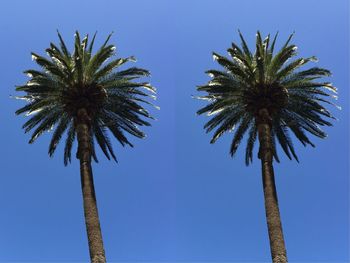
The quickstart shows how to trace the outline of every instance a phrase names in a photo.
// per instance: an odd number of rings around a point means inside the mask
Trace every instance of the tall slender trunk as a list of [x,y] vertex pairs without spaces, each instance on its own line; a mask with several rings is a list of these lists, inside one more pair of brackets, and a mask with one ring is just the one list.
[[258,136],[260,144],[259,157],[261,159],[263,187],[264,192],[266,216],[267,220],[268,230],[272,260],[273,263],[284,263],[288,262],[282,228],[279,209],[273,169],[273,152],[271,132],[271,120],[267,109],[261,109],[258,114],[257,118]]
[[77,157],[79,158],[80,162],[81,183],[83,198],[85,220],[89,246],[90,258],[92,263],[105,263],[106,261],[100,225],[96,201],[91,163],[91,144],[89,118],[86,109],[80,109],[76,121],[76,125],[78,144],[78,152]]

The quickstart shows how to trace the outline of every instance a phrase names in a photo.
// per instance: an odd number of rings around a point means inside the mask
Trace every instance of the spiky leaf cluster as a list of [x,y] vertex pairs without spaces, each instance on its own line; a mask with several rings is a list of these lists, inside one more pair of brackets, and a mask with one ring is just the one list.
[[288,158],[298,160],[290,135],[290,130],[304,146],[308,145],[315,146],[310,140],[306,132],[310,133],[320,138],[325,138],[326,134],[319,127],[332,125],[326,118],[334,119],[333,115],[322,105],[326,103],[334,105],[327,99],[331,97],[336,98],[336,89],[331,83],[318,80],[331,75],[329,70],[317,67],[312,67],[305,70],[299,69],[309,62],[317,62],[315,57],[291,59],[297,55],[297,46],[290,44],[293,34],[291,34],[286,42],[278,52],[274,52],[277,35],[272,39],[268,36],[263,40],[259,31],[256,35],[256,48],[254,53],[251,52],[240,31],[241,47],[233,43],[228,50],[229,57],[222,56],[214,52],[213,57],[223,68],[223,70],[209,70],[205,72],[212,78],[206,85],[200,86],[196,90],[205,92],[208,94],[197,98],[209,101],[207,105],[199,110],[198,114],[214,115],[210,121],[205,124],[204,128],[209,132],[215,130],[211,142],[212,144],[227,131],[235,130],[230,149],[231,157],[235,154],[244,134],[248,133],[246,152],[246,165],[252,162],[253,149],[257,136],[257,122],[259,111],[266,108],[271,119],[272,137],[274,156],[275,160],[280,162],[276,151],[276,139],[281,146]]
[[40,66],[41,70],[27,70],[23,73],[28,75],[30,79],[25,85],[16,87],[16,91],[25,91],[26,95],[15,97],[28,101],[27,105],[17,110],[16,114],[34,115],[22,126],[25,132],[33,131],[30,141],[31,144],[46,131],[54,130],[49,147],[49,156],[53,155],[59,142],[65,133],[67,133],[64,152],[64,165],[71,161],[71,151],[76,135],[76,123],[78,110],[84,107],[89,117],[89,127],[91,127],[92,151],[93,158],[97,161],[94,145],[94,141],[96,141],[108,159],[116,159],[107,131],[111,133],[121,144],[133,146],[126,136],[125,132],[140,138],[146,136],[137,126],[150,126],[149,122],[144,119],[153,119],[149,112],[140,103],[152,104],[148,101],[149,97],[155,99],[155,88],[146,82],[134,82],[138,78],[150,75],[149,71],[135,67],[122,70],[118,68],[127,62],[135,62],[135,57],[121,58],[115,58],[115,46],[109,43],[110,35],[99,49],[93,54],[96,32],[90,42],[88,34],[82,39],[77,31],[75,35],[74,49],[71,54],[62,37],[58,31],[59,47],[52,43],[46,50],[48,58],[32,53],[33,60]]

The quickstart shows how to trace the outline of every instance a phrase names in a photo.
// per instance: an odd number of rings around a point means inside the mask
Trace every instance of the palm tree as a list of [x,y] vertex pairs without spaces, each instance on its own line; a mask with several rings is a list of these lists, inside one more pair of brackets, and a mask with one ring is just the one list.
[[326,91],[336,93],[336,89],[331,83],[315,81],[323,76],[330,76],[330,71],[318,67],[314,67],[301,71],[297,69],[311,61],[317,61],[316,57],[302,58],[289,62],[287,61],[298,53],[295,45],[289,44],[293,34],[289,36],[288,40],[275,55],[274,50],[277,34],[270,44],[270,34],[263,41],[260,32],[256,33],[256,49],[254,55],[249,49],[240,31],[241,47],[233,43],[228,50],[230,59],[213,52],[213,57],[225,70],[210,70],[206,72],[212,79],[205,85],[197,87],[199,91],[203,91],[208,94],[197,98],[208,100],[208,104],[197,112],[199,114],[216,115],[205,124],[206,133],[216,129],[211,141],[213,143],[226,132],[235,130],[230,149],[230,153],[233,157],[243,137],[248,132],[245,156],[246,166],[253,161],[253,149],[257,136],[259,141],[259,148],[258,157],[261,161],[262,175],[266,214],[271,253],[273,262],[287,262],[287,257],[279,210],[273,170],[273,159],[279,162],[276,147],[276,139],[289,159],[298,159],[289,132],[290,130],[304,146],[309,145],[314,146],[307,136],[306,131],[320,138],[325,138],[326,134],[318,126],[332,126],[324,117],[334,119],[333,115],[321,104],[328,103],[334,105],[326,98],[336,96]]
[[36,139],[46,131],[54,129],[48,152],[51,157],[63,135],[67,130],[64,152],[64,164],[71,162],[71,150],[76,137],[78,142],[76,158],[80,160],[80,169],[85,218],[91,262],[106,262],[95,195],[91,163],[92,158],[98,163],[95,151],[95,139],[107,158],[117,160],[107,133],[108,129],[122,146],[128,145],[133,146],[125,136],[126,132],[141,139],[146,136],[137,126],[147,126],[151,125],[144,118],[152,118],[148,111],[138,103],[152,104],[145,99],[149,97],[156,98],[144,89],[155,94],[155,89],[147,82],[134,82],[133,80],[151,74],[147,70],[134,67],[123,70],[116,70],[123,64],[130,61],[135,61],[134,57],[112,59],[109,63],[105,62],[115,55],[115,45],[108,44],[111,34],[94,55],[92,51],[96,33],[89,44],[88,34],[81,40],[78,31],[75,35],[74,53],[70,54],[59,32],[60,48],[53,43],[46,49],[49,59],[32,52],[32,57],[42,70],[28,70],[24,72],[30,79],[25,85],[16,87],[16,91],[22,91],[27,94],[16,98],[28,100],[28,104],[16,111],[16,114],[34,115],[22,127],[28,132],[35,128],[29,143],[33,143]]

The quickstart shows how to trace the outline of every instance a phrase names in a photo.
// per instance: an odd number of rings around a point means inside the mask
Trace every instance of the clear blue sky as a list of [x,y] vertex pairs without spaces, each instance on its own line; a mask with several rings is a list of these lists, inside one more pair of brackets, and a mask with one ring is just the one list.
[[67,43],[72,43],[74,31],[78,29],[83,34],[97,31],[100,44],[111,30],[115,32],[111,41],[117,45],[118,55],[122,57],[134,55],[138,58],[137,66],[144,67],[152,72],[151,83],[158,88],[158,104],[162,109],[154,112],[158,119],[151,128],[146,129],[148,136],[145,140],[133,139],[135,149],[122,148],[114,141],[120,164],[104,160],[100,152],[100,164],[93,164],[100,217],[107,257],[110,262],[135,262],[145,260],[152,262],[268,262],[270,258],[259,162],[256,158],[252,166],[245,167],[241,147],[235,160],[229,156],[230,134],[213,145],[209,144],[210,136],[204,133],[202,126],[208,118],[195,116],[195,112],[204,102],[193,100],[190,95],[196,95],[195,87],[209,80],[203,71],[217,67],[211,56],[212,50],[224,54],[232,41],[238,41],[237,28],[241,30],[253,48],[256,30],[260,29],[263,34],[280,32],[279,45],[293,31],[297,32],[293,41],[297,45],[301,56],[316,55],[319,59],[319,66],[331,69],[333,73],[331,80],[339,90],[338,104],[342,106],[342,112],[332,108],[339,120],[326,130],[330,136],[325,140],[314,139],[316,149],[297,146],[301,164],[282,157],[282,163],[274,165],[284,232],[290,262],[349,262],[349,101],[349,6],[347,0],[267,1],[194,0],[82,1],[7,0],[1,2],[0,15],[1,78],[0,115],[1,136],[0,217],[0,262],[17,261],[40,262],[89,261],[83,212],[78,161],[67,167],[63,166],[62,144],[52,160],[47,154],[50,135],[43,136],[33,145],[28,144],[29,137],[21,129],[25,117],[15,117],[14,111],[24,103],[9,98],[14,92],[14,87],[27,81],[22,71],[35,66],[30,57],[30,50],[42,54],[51,41],[57,42],[56,29],[60,30]]

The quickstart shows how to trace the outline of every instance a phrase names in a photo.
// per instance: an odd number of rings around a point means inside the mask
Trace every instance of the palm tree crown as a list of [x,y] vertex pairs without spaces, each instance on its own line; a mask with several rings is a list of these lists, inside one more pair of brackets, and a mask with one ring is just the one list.
[[146,135],[137,127],[143,125],[147,126],[151,124],[142,118],[152,118],[148,111],[138,103],[152,104],[145,99],[149,97],[156,99],[151,93],[155,93],[155,88],[145,82],[134,82],[133,80],[141,77],[150,75],[149,71],[140,68],[132,67],[125,70],[115,70],[128,61],[135,61],[134,57],[112,59],[109,63],[105,62],[115,55],[115,45],[108,44],[111,34],[96,53],[92,54],[96,33],[89,44],[88,34],[81,40],[78,31],[75,35],[74,53],[70,54],[59,32],[58,33],[60,48],[52,43],[46,50],[49,60],[32,52],[32,58],[43,70],[28,70],[24,72],[31,78],[25,85],[16,87],[16,91],[23,91],[27,94],[16,98],[28,100],[28,104],[16,111],[16,114],[35,114],[23,126],[26,133],[36,127],[29,142],[33,143],[44,131],[49,131],[55,127],[49,147],[49,155],[52,156],[63,134],[67,131],[64,153],[64,165],[71,161],[71,149],[76,136],[76,120],[80,109],[84,108],[87,112],[91,135],[92,145],[92,156],[97,163],[93,140],[95,139],[107,158],[117,160],[108,136],[107,129],[123,145],[133,146],[125,136],[125,132],[140,138]]
[[326,99],[332,97],[336,98],[336,89],[331,83],[316,81],[318,79],[331,74],[329,70],[317,67],[313,67],[302,71],[297,71],[300,67],[311,61],[316,62],[316,57],[302,58],[289,62],[291,58],[297,55],[297,46],[289,44],[293,34],[290,35],[287,41],[275,55],[274,50],[277,33],[270,44],[270,34],[263,41],[259,30],[256,35],[256,49],[254,55],[249,49],[241,33],[239,31],[240,38],[242,42],[241,47],[233,43],[231,48],[227,49],[230,59],[213,52],[213,57],[225,70],[210,70],[206,72],[212,78],[206,85],[200,86],[196,90],[207,92],[207,95],[198,97],[209,101],[207,105],[199,110],[198,114],[216,115],[203,127],[209,132],[217,128],[211,140],[213,144],[225,131],[235,130],[230,150],[231,157],[234,155],[244,135],[248,130],[248,135],[245,160],[247,165],[252,162],[252,154],[257,135],[258,116],[261,109],[266,109],[268,113],[273,146],[273,153],[275,160],[280,162],[276,151],[276,138],[289,159],[293,157],[298,161],[289,133],[289,129],[304,146],[308,145],[315,146],[309,139],[305,131],[323,139],[327,135],[318,126],[332,126],[330,122],[324,119],[324,117],[335,119],[331,114],[322,104],[326,103],[334,105]]

